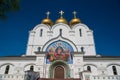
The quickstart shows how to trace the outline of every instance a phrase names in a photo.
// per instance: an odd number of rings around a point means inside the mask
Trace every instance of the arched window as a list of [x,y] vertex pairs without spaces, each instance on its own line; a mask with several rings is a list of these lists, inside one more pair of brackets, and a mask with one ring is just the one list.
[[87,70],[91,72],[91,67],[89,66],[87,66]]
[[115,75],[117,75],[117,71],[116,66],[112,66],[114,76]]
[[43,29],[40,29],[40,37],[42,37],[43,31]]
[[38,52],[40,52],[41,48],[42,47],[38,47]]
[[79,32],[81,38],[82,36],[82,29],[79,29]]
[[81,52],[84,52],[84,47],[81,47]]
[[5,70],[5,74],[8,74],[9,72],[10,67],[11,66],[7,65]]
[[30,71],[34,71],[34,66],[30,66]]
[[60,29],[60,36],[62,36],[62,29]]

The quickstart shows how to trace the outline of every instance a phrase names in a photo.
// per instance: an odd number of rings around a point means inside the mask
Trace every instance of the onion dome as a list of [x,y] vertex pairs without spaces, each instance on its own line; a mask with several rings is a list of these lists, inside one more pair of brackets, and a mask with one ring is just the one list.
[[76,24],[81,23],[81,20],[78,18],[76,18],[76,13],[78,12],[74,11],[73,14],[74,14],[74,18],[70,21],[70,26],[72,26]]
[[41,23],[44,24],[51,26],[53,25],[53,23],[51,19],[49,19],[50,12],[48,10],[47,14],[46,12],[47,18],[43,19]]
[[63,23],[67,24],[66,18],[65,20],[63,17],[60,17],[60,18],[56,20],[56,24],[59,23]]
[[64,12],[62,11],[59,12],[61,16],[59,16],[61,17],[56,20],[56,24],[59,23],[63,23],[67,24],[67,20],[64,18],[63,17]]
[[45,19],[43,19],[41,23],[51,26],[53,25],[53,23],[51,19],[47,18]]

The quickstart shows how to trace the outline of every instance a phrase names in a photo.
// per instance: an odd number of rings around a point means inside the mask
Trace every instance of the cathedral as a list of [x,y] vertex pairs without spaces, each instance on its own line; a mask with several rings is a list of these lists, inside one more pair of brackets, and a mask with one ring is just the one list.
[[[43,80],[54,80],[52,79],[67,80],[120,80],[120,57],[108,56],[103,56],[96,53],[95,44],[94,39],[93,32],[88,26],[81,22],[81,21],[76,15],[76,11],[73,12],[73,18],[69,23],[64,17],[64,12],[60,10],[58,19],[53,23],[49,16],[51,12],[47,12],[47,17],[41,21],[41,23],[37,25],[30,31],[29,32],[29,36],[27,46],[26,53],[18,57],[19,56],[0,57],[0,80]],[[37,78],[31,79],[36,76]],[[31,73],[31,74],[28,73],[32,72]]]

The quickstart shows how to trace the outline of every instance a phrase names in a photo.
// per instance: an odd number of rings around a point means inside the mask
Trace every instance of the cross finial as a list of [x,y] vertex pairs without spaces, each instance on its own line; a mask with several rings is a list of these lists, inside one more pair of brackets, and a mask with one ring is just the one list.
[[49,18],[50,12],[48,12],[50,11],[46,12],[47,18]]
[[64,13],[62,10],[59,12],[61,16],[62,18]]
[[72,13],[74,14],[74,18],[76,18],[76,16],[77,12],[75,11]]

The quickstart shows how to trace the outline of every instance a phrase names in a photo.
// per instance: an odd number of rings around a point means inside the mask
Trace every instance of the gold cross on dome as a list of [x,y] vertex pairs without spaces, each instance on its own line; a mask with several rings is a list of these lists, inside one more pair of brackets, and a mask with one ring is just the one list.
[[50,11],[46,12],[47,18],[49,18],[50,12],[48,12]]
[[74,18],[76,18],[76,16],[77,12],[75,11],[72,13],[74,14]]
[[64,13],[62,10],[59,12],[61,16],[62,18]]

